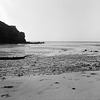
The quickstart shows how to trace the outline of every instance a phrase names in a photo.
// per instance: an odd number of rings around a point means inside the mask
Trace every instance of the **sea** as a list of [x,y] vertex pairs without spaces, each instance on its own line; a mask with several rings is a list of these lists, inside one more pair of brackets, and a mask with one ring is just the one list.
[[100,41],[45,41],[45,43],[43,44],[10,44],[0,45],[0,57],[16,57],[28,55],[32,55],[47,56],[62,55],[76,54],[80,54],[95,55],[99,55],[100,53]]

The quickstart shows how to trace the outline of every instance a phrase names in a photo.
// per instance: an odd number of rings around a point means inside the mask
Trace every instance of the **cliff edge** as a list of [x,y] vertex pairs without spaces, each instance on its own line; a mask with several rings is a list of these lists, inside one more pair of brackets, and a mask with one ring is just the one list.
[[2,44],[6,43],[4,44],[8,43],[6,44],[10,43],[13,44],[22,43],[26,43],[25,37],[25,33],[23,32],[18,31],[16,27],[17,26],[10,26],[1,21],[0,22],[0,43]]

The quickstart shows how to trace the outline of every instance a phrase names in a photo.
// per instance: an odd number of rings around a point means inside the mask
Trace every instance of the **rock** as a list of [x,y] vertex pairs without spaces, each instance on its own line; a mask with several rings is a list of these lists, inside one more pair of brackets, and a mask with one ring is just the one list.
[[8,94],[4,94],[0,96],[3,97],[7,97],[5,98],[10,97],[12,96]]
[[89,50],[86,49],[82,52],[85,52]]
[[26,44],[44,44],[46,42],[31,42],[27,41]]
[[19,32],[16,27],[17,26],[10,26],[1,21],[0,22],[0,43],[2,44],[6,44],[10,43],[13,44],[22,43],[26,43],[25,37],[25,33],[23,32]]
[[55,84],[61,84],[59,82],[55,82]]
[[91,73],[91,75],[97,75],[97,73]]
[[76,90],[76,88],[73,88],[71,89]]
[[6,79],[5,77],[2,77],[2,81]]
[[19,57],[0,57],[0,60],[16,60],[23,59],[27,56],[23,56]]
[[96,50],[95,50],[94,52],[100,52]]
[[13,88],[15,86],[5,86],[2,88]]

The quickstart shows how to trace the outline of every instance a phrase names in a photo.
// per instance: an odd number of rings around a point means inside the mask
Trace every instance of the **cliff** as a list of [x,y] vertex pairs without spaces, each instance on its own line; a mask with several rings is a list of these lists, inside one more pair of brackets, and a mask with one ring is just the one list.
[[26,43],[25,37],[25,33],[23,32],[19,32],[16,27],[17,26],[10,26],[6,24],[5,23],[0,21],[0,43],[9,43],[13,44],[22,43]]

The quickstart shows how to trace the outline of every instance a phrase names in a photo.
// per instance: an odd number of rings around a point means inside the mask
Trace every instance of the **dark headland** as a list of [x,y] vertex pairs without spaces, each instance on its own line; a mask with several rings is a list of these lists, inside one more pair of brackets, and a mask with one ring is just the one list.
[[25,33],[24,32],[20,32],[16,27],[17,26],[8,25],[5,23],[1,21],[0,22],[0,44],[16,44],[20,43],[29,44],[42,44],[45,42],[32,42],[26,41],[25,37]]

